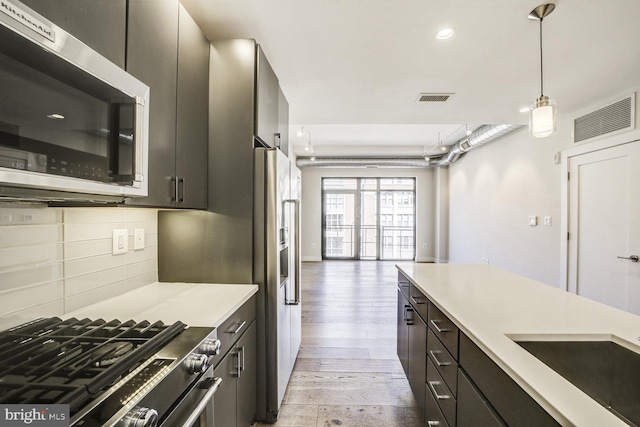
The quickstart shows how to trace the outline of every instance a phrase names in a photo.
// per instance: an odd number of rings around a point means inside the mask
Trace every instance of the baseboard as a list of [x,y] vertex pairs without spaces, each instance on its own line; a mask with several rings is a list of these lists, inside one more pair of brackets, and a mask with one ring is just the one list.
[[320,262],[322,261],[322,257],[312,256],[301,256],[302,262]]

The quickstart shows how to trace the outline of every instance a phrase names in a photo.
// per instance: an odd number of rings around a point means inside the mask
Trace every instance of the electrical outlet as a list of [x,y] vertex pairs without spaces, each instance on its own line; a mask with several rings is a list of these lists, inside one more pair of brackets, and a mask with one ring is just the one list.
[[145,248],[145,230],[142,228],[136,228],[138,229],[134,229],[134,250],[141,250]]
[[112,255],[125,254],[128,250],[128,229],[114,229],[112,237]]

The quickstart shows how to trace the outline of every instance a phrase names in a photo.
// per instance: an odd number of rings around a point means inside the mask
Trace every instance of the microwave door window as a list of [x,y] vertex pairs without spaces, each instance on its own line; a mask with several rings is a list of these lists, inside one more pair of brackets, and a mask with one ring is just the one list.
[[[120,136],[132,138],[132,125],[134,110],[132,104],[121,104],[124,108],[114,108],[109,99],[123,99],[124,95],[118,92],[104,101],[105,89],[100,87],[101,98],[92,95],[81,84],[82,90],[38,71],[4,54],[0,54],[0,80],[3,86],[3,100],[0,104],[0,166],[75,177],[104,182],[122,181],[119,175],[131,175],[133,150],[131,141],[122,143]],[[118,147],[118,157],[115,162],[110,158],[114,146]],[[43,161],[16,161],[11,158],[35,158]]]

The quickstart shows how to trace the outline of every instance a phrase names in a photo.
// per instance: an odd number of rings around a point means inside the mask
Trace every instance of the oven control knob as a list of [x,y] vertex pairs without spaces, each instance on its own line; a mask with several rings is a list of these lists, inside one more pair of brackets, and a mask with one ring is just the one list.
[[128,412],[125,418],[125,427],[156,427],[158,420],[158,413],[156,410],[144,407],[138,407]]
[[195,353],[189,356],[186,360],[186,364],[187,370],[190,374],[199,374],[205,372],[208,366],[208,355]]
[[221,341],[217,339],[208,339],[203,342],[200,350],[205,354],[209,356],[215,356],[220,354],[221,348]]

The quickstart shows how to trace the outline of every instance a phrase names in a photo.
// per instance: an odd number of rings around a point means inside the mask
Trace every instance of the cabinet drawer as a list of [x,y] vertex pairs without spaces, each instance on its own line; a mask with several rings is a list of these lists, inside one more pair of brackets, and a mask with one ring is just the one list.
[[526,392],[462,332],[460,338],[460,366],[490,403],[503,420],[509,425],[527,427],[558,426],[559,424]]
[[428,325],[434,333],[446,347],[454,358],[456,360],[458,360],[458,342],[459,330],[457,326],[432,303],[429,301],[428,316]]
[[427,353],[445,382],[452,392],[454,396],[457,396],[457,385],[458,365],[456,361],[436,336],[433,331],[429,329],[428,331],[427,346]]
[[398,288],[407,299],[410,297],[410,282],[403,274],[399,272],[398,275]]
[[421,317],[426,320],[428,317],[428,301],[427,299],[418,288],[411,284],[410,287],[409,301],[412,306]]
[[449,425],[456,426],[456,401],[455,397],[442,378],[431,359],[427,357],[427,387],[429,394],[431,392]]
[[450,427],[446,420],[442,412],[439,407],[433,394],[429,389],[429,385],[426,385],[427,390],[426,391],[425,414],[425,427]]
[[221,343],[221,350],[219,355],[213,357],[213,366],[217,365],[243,334],[249,327],[255,319],[255,296],[254,296],[246,302],[227,319],[217,330],[217,336]]
[[458,376],[459,380],[458,389],[457,427],[473,427],[477,426],[490,427],[505,427],[506,425],[497,414],[486,399],[476,388],[461,369]]

